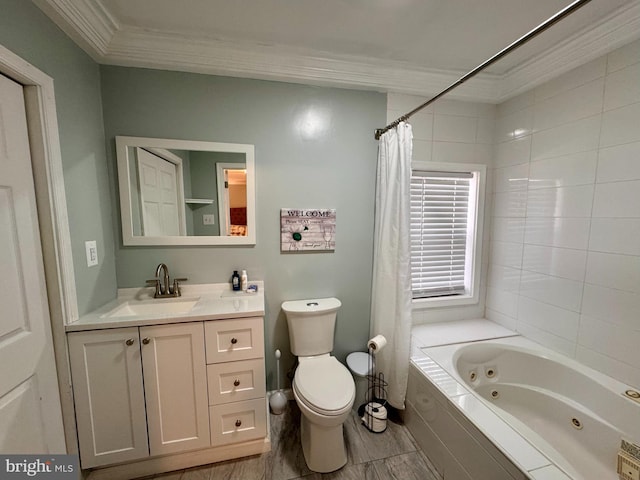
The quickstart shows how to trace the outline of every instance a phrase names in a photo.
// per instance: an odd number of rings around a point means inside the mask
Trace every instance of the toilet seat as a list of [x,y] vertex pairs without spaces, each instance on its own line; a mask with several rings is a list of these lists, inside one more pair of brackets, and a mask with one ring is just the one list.
[[300,362],[294,377],[293,388],[300,400],[310,409],[322,415],[333,416],[340,415],[351,408],[355,395],[355,385],[349,370],[333,356],[323,356],[315,358],[306,358]]

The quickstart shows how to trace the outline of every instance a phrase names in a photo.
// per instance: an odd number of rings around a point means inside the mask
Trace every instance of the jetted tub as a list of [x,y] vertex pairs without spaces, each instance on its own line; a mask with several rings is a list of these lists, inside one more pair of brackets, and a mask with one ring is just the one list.
[[[413,374],[419,372],[430,382],[522,472],[526,478],[563,478],[597,480],[616,480],[617,455],[621,438],[638,444],[640,440],[640,404],[624,395],[626,390],[637,390],[519,336],[507,338],[426,348],[414,351],[412,359]],[[407,401],[420,412],[420,398],[411,398]],[[487,407],[497,418],[486,414]],[[474,466],[463,466],[470,473]]]

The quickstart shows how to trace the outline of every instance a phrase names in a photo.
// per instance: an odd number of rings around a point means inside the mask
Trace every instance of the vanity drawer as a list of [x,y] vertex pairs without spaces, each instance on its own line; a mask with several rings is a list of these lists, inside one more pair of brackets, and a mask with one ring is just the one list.
[[255,359],[232,362],[212,364],[207,366],[208,391],[209,395],[209,404],[214,405],[265,397],[266,392],[265,383],[265,372],[264,359]]
[[260,358],[264,356],[263,324],[263,317],[219,320],[205,322],[206,360],[207,364],[249,359]]
[[267,421],[266,416],[266,402],[265,398],[256,399],[214,406],[210,406],[210,419],[211,441],[212,446],[216,446],[234,443],[265,437]]

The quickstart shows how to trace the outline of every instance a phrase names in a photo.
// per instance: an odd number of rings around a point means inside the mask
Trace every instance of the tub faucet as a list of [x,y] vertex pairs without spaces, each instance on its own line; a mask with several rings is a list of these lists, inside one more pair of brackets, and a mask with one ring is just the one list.
[[147,281],[147,283],[151,283],[155,285],[154,298],[176,297],[181,296],[181,291],[179,282],[188,280],[185,278],[175,278],[171,286],[168,268],[165,263],[160,263],[156,269],[155,278]]

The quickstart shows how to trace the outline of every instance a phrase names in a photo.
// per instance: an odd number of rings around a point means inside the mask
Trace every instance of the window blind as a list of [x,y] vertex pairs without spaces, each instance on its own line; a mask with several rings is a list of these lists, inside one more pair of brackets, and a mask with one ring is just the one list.
[[472,173],[459,172],[413,171],[411,181],[411,267],[413,298],[420,298],[465,294],[465,275],[469,210],[469,191],[474,177]]

